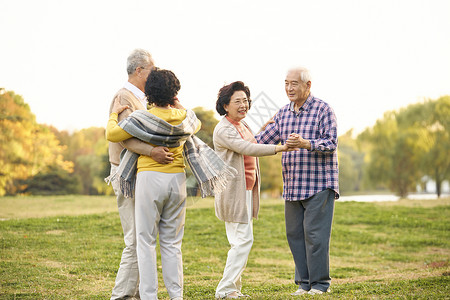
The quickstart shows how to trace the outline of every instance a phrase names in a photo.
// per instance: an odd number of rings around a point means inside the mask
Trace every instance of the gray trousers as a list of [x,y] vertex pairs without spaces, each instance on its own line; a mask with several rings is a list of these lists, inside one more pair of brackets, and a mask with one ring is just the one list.
[[335,191],[328,189],[318,193],[307,199],[299,201],[285,201],[285,221],[287,238],[295,263],[295,281],[303,290],[317,289],[325,292],[330,285],[331,279],[329,273],[329,251],[331,232],[331,228],[334,210]]

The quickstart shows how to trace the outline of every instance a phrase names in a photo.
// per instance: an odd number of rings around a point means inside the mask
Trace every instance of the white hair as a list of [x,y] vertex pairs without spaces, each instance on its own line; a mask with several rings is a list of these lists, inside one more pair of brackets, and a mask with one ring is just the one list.
[[293,67],[288,70],[288,72],[293,71],[298,71],[300,74],[300,80],[305,83],[306,83],[309,81],[311,81],[311,75],[309,71],[306,67],[298,66],[297,67]]
[[136,68],[141,67],[143,68],[148,66],[152,67],[154,66],[154,62],[152,57],[150,53],[147,51],[143,49],[134,49],[130,54],[127,59],[127,71],[128,75],[130,75],[134,73],[136,69]]

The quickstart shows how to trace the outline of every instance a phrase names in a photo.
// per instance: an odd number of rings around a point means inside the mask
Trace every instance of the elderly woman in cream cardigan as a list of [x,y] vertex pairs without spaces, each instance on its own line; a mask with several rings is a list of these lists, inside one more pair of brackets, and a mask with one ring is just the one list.
[[238,173],[233,179],[228,182],[225,190],[215,195],[215,212],[217,217],[225,223],[227,237],[231,247],[228,253],[226,264],[224,270],[223,277],[217,287],[215,295],[216,298],[235,298],[246,297],[241,292],[241,275],[244,271],[253,242],[253,231],[252,218],[257,218],[259,209],[260,185],[260,177],[258,161],[257,157],[262,156],[274,155],[278,152],[296,150],[284,145],[269,145],[257,144],[253,134],[247,124],[243,121],[251,105],[249,88],[241,80],[222,87],[219,92],[216,104],[216,109],[219,114],[224,116],[214,129],[213,140],[216,153],[230,166],[236,169]]

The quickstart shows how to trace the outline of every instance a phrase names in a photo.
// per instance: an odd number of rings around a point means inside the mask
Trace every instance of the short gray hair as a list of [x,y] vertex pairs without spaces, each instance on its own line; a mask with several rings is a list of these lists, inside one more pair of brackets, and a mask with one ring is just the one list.
[[288,73],[290,71],[299,71],[300,73],[300,80],[304,83],[308,83],[306,82],[311,81],[311,75],[309,71],[306,67],[299,66],[288,69]]
[[154,66],[154,62],[152,57],[150,53],[147,51],[143,49],[134,49],[130,54],[127,59],[127,71],[128,75],[129,75],[133,74],[138,67],[146,67],[150,65],[152,67]]

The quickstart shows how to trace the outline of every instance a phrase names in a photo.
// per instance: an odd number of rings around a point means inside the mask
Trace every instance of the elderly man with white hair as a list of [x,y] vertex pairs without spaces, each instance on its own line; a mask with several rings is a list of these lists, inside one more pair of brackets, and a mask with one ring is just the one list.
[[281,108],[273,118],[273,122],[267,125],[265,129],[256,136],[258,143],[271,144],[285,143],[292,148],[300,148],[300,151],[284,152],[282,158],[283,180],[284,184],[283,197],[285,201],[285,221],[287,238],[295,263],[295,283],[300,287],[291,295],[320,294],[330,291],[329,287],[331,282],[329,271],[329,250],[335,199],[339,198],[337,146],[337,121],[333,110],[327,103],[311,94],[311,77],[309,71],[301,66],[288,71],[285,80],[285,90],[290,103]]
[[[116,276],[115,285],[113,289],[111,299],[118,299],[139,298],[138,286],[139,284],[139,276],[136,249],[135,201],[135,198],[125,198],[120,190],[118,179],[113,179],[111,183],[117,198],[118,209],[124,235],[125,248],[123,250],[119,269]],[[111,112],[116,99],[123,105],[129,106],[128,108],[119,114],[119,121],[124,119],[135,110],[147,110],[147,101],[144,93],[146,80],[155,64],[151,55],[148,51],[141,49],[134,49],[127,58],[127,66],[128,80],[120,90],[115,95],[111,103],[109,112]],[[172,155],[166,147],[154,147],[136,138],[133,138],[119,143],[109,142],[109,159],[111,166],[111,174],[116,174],[120,161],[120,153],[125,148],[140,154],[150,156],[156,161],[162,164],[166,164],[173,161]]]

